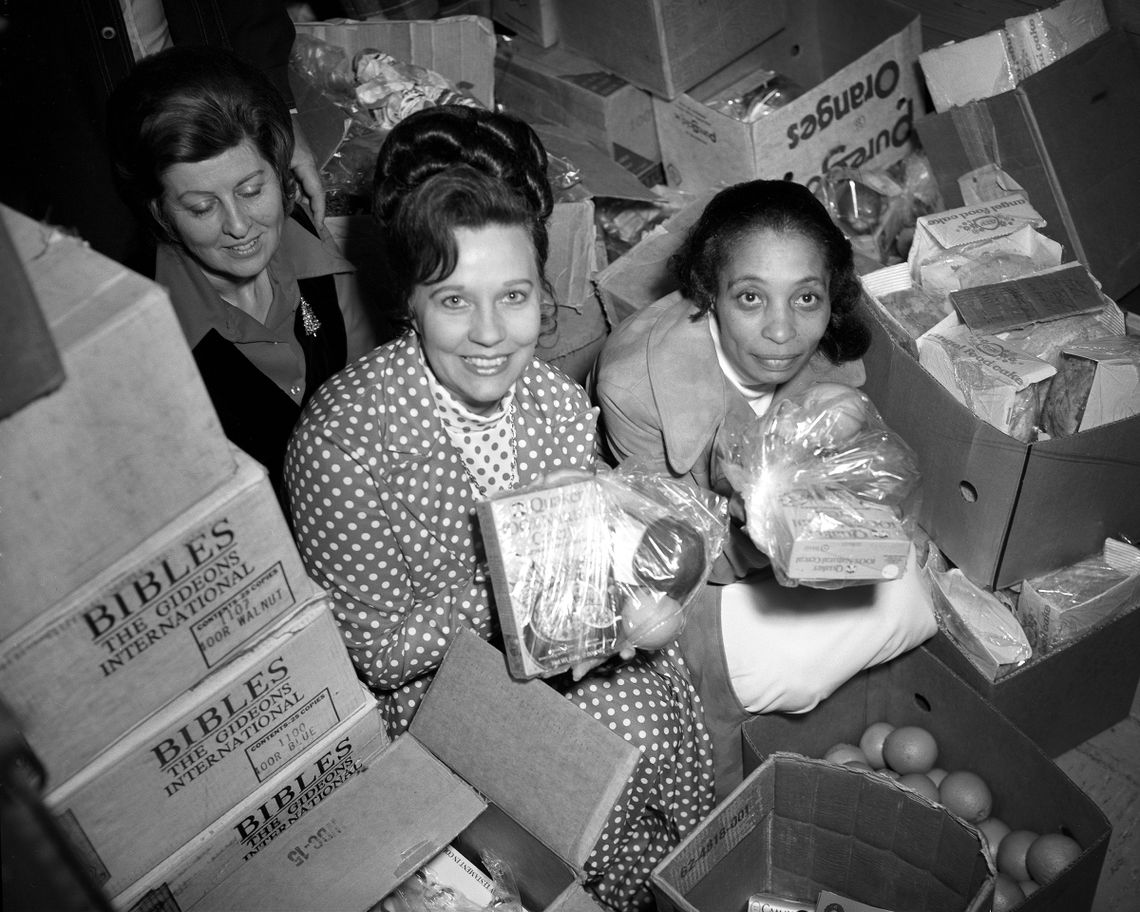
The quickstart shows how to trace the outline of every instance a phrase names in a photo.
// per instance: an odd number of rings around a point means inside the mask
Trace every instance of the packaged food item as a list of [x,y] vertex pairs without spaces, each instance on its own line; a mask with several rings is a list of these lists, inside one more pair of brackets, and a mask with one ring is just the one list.
[[1046,383],[1056,372],[1052,365],[1019,351],[992,334],[973,332],[965,324],[944,328],[936,327],[918,340],[919,363],[959,401],[971,409],[976,415],[1010,436],[1023,442],[1033,442],[1047,387]]
[[1026,633],[1010,608],[997,594],[981,588],[970,580],[957,567],[950,567],[936,547],[931,547],[923,570],[931,586],[931,592],[939,627],[969,655],[989,680],[995,680],[1003,670],[1021,665],[1033,656],[1033,648]]
[[910,551],[919,492],[917,460],[909,445],[887,427],[868,397],[856,389],[835,383],[821,383],[798,395],[781,399],[764,415],[730,431],[730,459],[725,475],[745,499],[746,528],[753,542],[770,557],[777,581],[784,586],[805,585],[824,589],[894,579],[902,575]]
[[1066,348],[1062,354],[1059,369],[1051,385],[1042,409],[1042,429],[1052,436],[1069,436],[1090,428],[1140,414],[1140,337],[1115,336]]
[[682,629],[686,610],[706,580],[727,532],[727,502],[722,496],[628,465],[606,473],[565,472],[555,478],[492,497],[478,505],[477,512],[511,673],[520,678],[553,675],[586,661],[602,659],[628,648],[656,650],[671,642]]
[[1140,549],[1115,539],[1107,539],[1102,552],[1050,573],[1024,581],[1016,606],[1016,614],[1034,648],[1045,653],[1073,640],[1093,626],[1117,616],[1135,605],[1140,592]]

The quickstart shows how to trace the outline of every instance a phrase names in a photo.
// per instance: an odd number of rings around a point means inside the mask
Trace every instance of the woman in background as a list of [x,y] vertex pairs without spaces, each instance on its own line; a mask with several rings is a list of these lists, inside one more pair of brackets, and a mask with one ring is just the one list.
[[296,202],[297,188],[290,166],[294,148],[293,127],[285,101],[264,76],[226,50],[202,47],[174,47],[141,60],[116,92],[111,101],[111,139],[117,175],[126,198],[144,215],[158,238],[156,280],[166,288],[228,438],[266,466],[276,488],[280,488],[284,449],[304,403],[324,380],[374,345],[373,330],[354,292],[352,269]]
[[[474,108],[446,106],[414,113],[394,128],[378,154],[374,210],[386,233],[386,256],[406,332],[332,378],[309,403],[288,449],[286,476],[296,540],[309,572],[329,593],[357,671],[379,697],[391,735],[405,730],[457,630],[467,629],[498,645],[501,640],[475,514],[476,502],[564,470],[591,470],[595,461],[595,413],[578,384],[535,357],[536,344],[554,304],[544,272],[548,248],[546,222],[553,208],[544,150],[533,130],[515,118]],[[700,706],[674,643],[659,652],[644,652],[566,684],[565,695],[641,750],[639,762],[586,865],[587,885],[605,906],[619,910],[652,908],[648,873],[712,807],[712,760]]]

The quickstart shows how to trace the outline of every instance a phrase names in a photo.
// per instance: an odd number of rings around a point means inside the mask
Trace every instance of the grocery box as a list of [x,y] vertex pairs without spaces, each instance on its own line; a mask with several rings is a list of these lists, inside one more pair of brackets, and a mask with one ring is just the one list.
[[532,41],[542,47],[550,47],[558,41],[558,24],[554,0],[492,0],[491,16],[494,21],[506,27],[525,39]]
[[569,128],[580,138],[598,146],[635,174],[660,176],[660,152],[651,97],[648,93],[562,46],[544,48],[522,39],[500,42],[496,58],[496,100],[505,110],[531,122],[551,123]]
[[[1101,548],[1106,537],[1136,540],[1140,527],[1140,415],[1066,437],[1025,444],[992,427],[957,400],[900,345],[880,319],[878,306],[867,302],[865,308],[872,335],[872,346],[864,358],[867,375],[865,389],[887,424],[915,449],[924,484],[918,521],[950,561],[978,585],[998,589],[1072,563]],[[891,266],[863,277],[864,287],[874,296],[878,278],[892,274]]]
[[13,243],[4,220],[0,218],[0,280],[6,290],[7,319],[5,332],[0,335],[0,420],[19,410],[30,402],[58,388],[64,378],[63,366],[42,310],[29,281],[24,265]]
[[244,453],[234,450],[239,469],[230,480],[59,603],[50,606],[12,636],[0,642],[0,690],[21,722],[22,732],[45,767],[51,786],[66,780],[140,720],[179,695],[240,650],[274,622],[322,591],[306,574],[265,469]]
[[360,708],[306,748],[229,811],[112,899],[115,909],[145,912],[163,909],[190,910],[217,883],[248,862],[273,841],[290,838],[307,814],[365,768],[371,757],[388,743],[377,702],[368,694]]
[[661,0],[626,0],[620,4],[604,0],[554,0],[560,44],[602,65],[606,69],[663,98],[670,99],[687,90],[783,28],[789,15],[786,0],[709,0],[698,5]]
[[44,801],[71,839],[86,867],[111,896],[136,880],[257,789],[264,781],[370,700],[360,687],[326,596],[310,600],[263,635],[245,651],[191,687],[182,696],[138,724],[71,778],[47,790]]
[[913,791],[879,774],[792,753],[775,752],[764,758],[747,777],[653,872],[652,883],[660,912],[708,912],[752,908],[748,898],[757,892],[784,897],[816,910],[817,895],[824,890],[882,909],[921,909],[925,912],[989,912],[993,889],[993,874],[979,833],[961,819]]
[[[775,752],[791,751],[818,758],[838,742],[857,743],[867,726],[876,721],[921,726],[933,735],[938,746],[937,767],[946,770],[970,769],[984,780],[993,794],[993,815],[1014,829],[1026,829],[1038,833],[1061,831],[1077,841],[1083,850],[1079,858],[1053,881],[1042,886],[1016,907],[1023,912],[1074,912],[1091,908],[1112,829],[1100,808],[1020,730],[927,650],[921,647],[854,677],[809,713],[799,714],[758,715],[744,725],[744,770],[750,771]],[[920,902],[901,902],[893,908],[928,908]],[[920,834],[909,833],[918,848]]]
[[0,606],[0,640],[7,637],[209,494],[234,473],[233,455],[164,289],[87,247],[82,241],[0,205],[0,215],[48,325],[66,377],[62,385],[4,419],[0,426],[3,469],[0,473]]
[[242,909],[246,912],[310,912],[314,909],[367,910],[450,843],[474,860],[485,849],[493,850],[510,864],[525,907],[533,912],[598,911],[581,886],[581,868],[637,761],[637,750],[541,681],[517,682],[508,675],[504,655],[471,632],[462,632],[454,641],[408,731],[384,749],[366,768],[313,809],[289,839],[272,842],[192,907],[193,912]]
[[[918,65],[920,21],[913,13],[889,0],[803,0],[789,4],[787,27],[699,85],[671,101],[655,99],[655,113],[667,183],[683,189],[712,188],[758,178],[789,178],[815,189],[831,166],[884,168],[904,157],[913,146],[913,124],[925,111]],[[804,88],[803,95],[748,124],[708,105],[717,93],[751,91],[764,70],[771,70]]]
[[670,260],[679,250],[688,232],[699,218],[715,191],[704,191],[696,194],[686,206],[648,234],[629,250],[608,264],[595,275],[594,282],[599,297],[619,322],[653,302],[677,290],[677,278],[670,265]]
[[955,106],[982,99],[1012,89],[1025,77],[1040,70],[1106,31],[1109,24],[1102,0],[1062,0],[1052,6],[1008,18],[1002,27],[968,39],[924,51],[920,56],[920,64],[935,111],[941,113]]
[[917,120],[916,128],[947,207],[963,205],[958,178],[988,164],[996,164],[1018,183],[1047,222],[1041,232],[1062,244],[1069,257],[1079,259],[1102,285],[1104,292],[1115,299],[1140,285],[1140,226],[1134,216],[1140,205],[1140,123],[1134,115],[1140,104],[1140,59],[1123,32],[1113,29],[1021,81],[1015,89]]
[[1095,626],[1061,647],[1034,655],[1022,665],[1004,671],[992,680],[974,659],[942,630],[922,647],[940,659],[1051,756],[1057,757],[1129,716],[1140,679],[1140,665],[1135,658],[1140,649],[1140,601],[1123,612]]

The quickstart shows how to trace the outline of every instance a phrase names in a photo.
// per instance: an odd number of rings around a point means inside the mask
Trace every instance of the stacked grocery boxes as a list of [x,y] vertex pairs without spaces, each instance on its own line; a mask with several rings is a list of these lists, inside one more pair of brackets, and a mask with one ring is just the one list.
[[54,230],[4,208],[0,211],[62,358],[65,382],[0,422],[0,449],[6,455],[0,493],[4,514],[0,530],[0,690],[47,775],[44,798],[94,878],[109,897],[139,882],[220,820],[240,816],[230,831],[190,860],[212,878],[265,844],[359,767],[355,758],[383,743],[375,700],[359,684],[322,590],[307,577],[265,469],[226,440],[164,290]]

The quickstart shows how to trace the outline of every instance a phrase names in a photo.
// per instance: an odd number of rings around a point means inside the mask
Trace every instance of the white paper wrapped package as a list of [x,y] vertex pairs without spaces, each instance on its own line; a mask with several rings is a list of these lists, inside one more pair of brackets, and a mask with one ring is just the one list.
[[910,549],[919,490],[917,460],[908,445],[885,425],[871,401],[861,392],[841,384],[822,383],[801,394],[778,401],[768,413],[731,431],[731,458],[725,474],[744,498],[747,531],[755,544],[770,557],[777,580],[784,586],[807,585],[822,589],[896,579],[904,573]]

